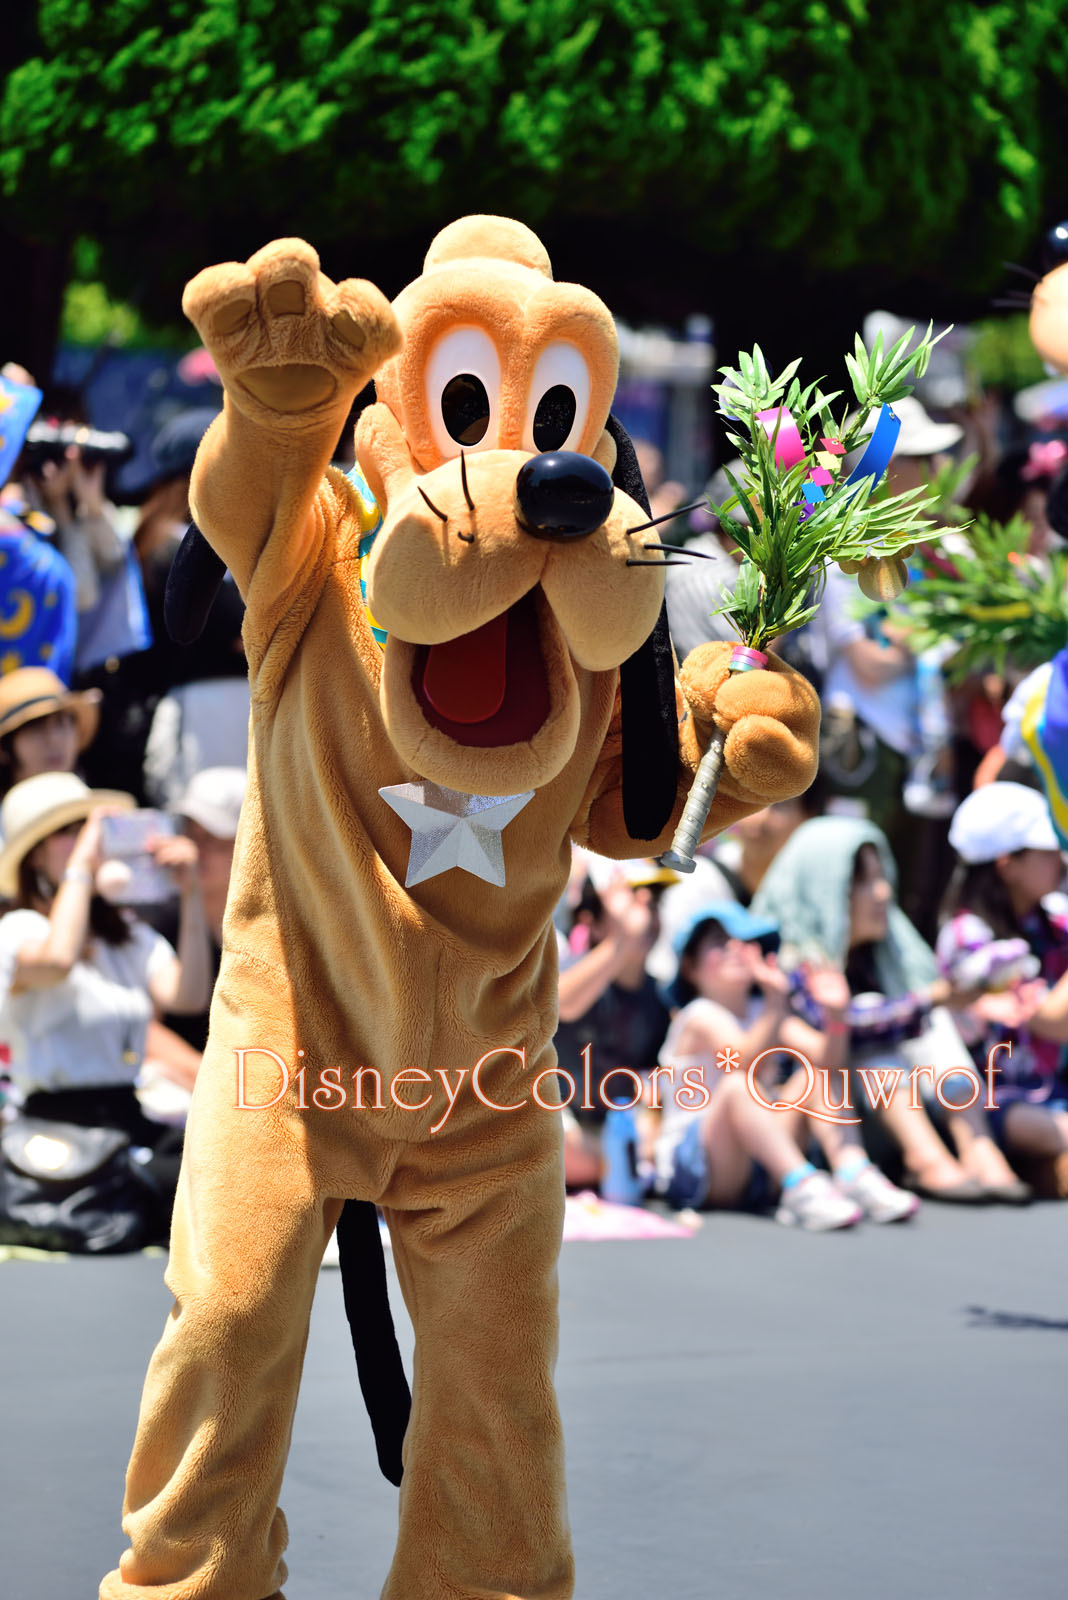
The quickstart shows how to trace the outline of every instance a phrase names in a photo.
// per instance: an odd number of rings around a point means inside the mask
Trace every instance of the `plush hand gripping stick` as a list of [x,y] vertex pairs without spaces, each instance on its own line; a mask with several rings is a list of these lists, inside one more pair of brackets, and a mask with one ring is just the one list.
[[[394,1478],[407,1401],[386,1304],[373,1206],[382,1207],[416,1340],[416,1374],[403,1448],[399,1538],[383,1600],[566,1600],[574,1592],[553,1381],[563,1195],[555,1054],[556,970],[552,911],[566,884],[572,840],[618,858],[665,849],[713,726],[725,731],[724,773],[705,834],[808,786],[816,766],[818,698],[782,661],[728,683],[729,645],[696,650],[675,682],[645,498],[629,440],[608,414],[617,374],[616,336],[608,311],[586,288],[554,282],[543,246],[526,227],[503,218],[471,217],[447,227],[432,244],[422,274],[390,305],[367,283],[330,284],[308,245],[289,239],[194,279],[184,301],[224,379],[225,411],[203,440],[191,488],[197,527],[177,566],[170,613],[189,632],[225,562],[246,598],[245,636],[252,694],[248,791],[239,831],[210,1036],[191,1109],[167,1277],[176,1305],[150,1367],[126,1489],[127,1552],[100,1588],[106,1600],[266,1600],[284,1583],[285,1520],[276,1507],[322,1248],[339,1219],[346,1302],[368,1400],[387,1392],[375,1421],[382,1467]],[[354,474],[330,469],[329,455],[353,395],[373,376],[378,399],[359,419]],[[446,838],[440,859],[415,858],[436,829]],[[492,812],[504,881],[492,874]]]

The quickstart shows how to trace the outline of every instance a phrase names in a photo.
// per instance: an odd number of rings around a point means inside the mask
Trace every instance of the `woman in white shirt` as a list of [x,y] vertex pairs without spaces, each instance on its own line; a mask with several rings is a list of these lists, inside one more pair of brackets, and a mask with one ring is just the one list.
[[96,893],[96,876],[101,863],[101,817],[109,810],[133,809],[131,796],[90,789],[72,773],[47,772],[14,785],[0,808],[0,892],[9,908],[0,919],[0,1035],[8,1041],[14,1098],[24,1114],[85,1126],[117,1128],[129,1135],[132,1143],[160,1152],[158,1161],[147,1166],[164,1190],[174,1191],[180,1142],[173,1130],[144,1118],[134,1087],[144,1061],[147,1025],[158,1012],[196,1012],[206,1006],[211,983],[195,846],[186,838],[159,839],[152,851],[158,864],[171,868],[178,880],[181,900],[177,953],[156,931]]

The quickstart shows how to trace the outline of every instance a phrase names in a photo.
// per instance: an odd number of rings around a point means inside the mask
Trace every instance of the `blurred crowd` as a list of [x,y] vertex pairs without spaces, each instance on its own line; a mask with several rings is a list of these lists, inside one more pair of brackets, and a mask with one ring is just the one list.
[[[570,886],[556,913],[561,982],[558,1050],[568,1186],[630,1205],[751,1209],[813,1231],[909,1220],[926,1201],[980,1206],[1068,1196],[1068,910],[1060,846],[1040,783],[1009,710],[1024,669],[985,673],[950,688],[941,654],[915,654],[895,603],[856,609],[856,585],[832,569],[819,616],[778,648],[818,686],[825,712],[819,776],[809,793],[750,816],[700,850],[695,873],[682,879],[650,860],[610,863],[575,849]],[[173,415],[153,444],[154,471],[130,504],[114,505],[107,490],[124,436],[89,428],[75,395],[53,395],[4,465],[0,523],[0,1241],[89,1250],[128,1248],[165,1236],[189,1098],[202,1053],[244,788],[249,704],[240,594],[225,580],[196,643],[173,644],[163,621],[168,575],[189,521],[189,474],[211,410]],[[939,421],[913,398],[897,404],[903,427],[891,469],[893,491],[924,483],[951,458],[975,457],[960,497],[969,510],[1028,520],[1028,558],[1040,566],[1059,543],[1047,509],[1068,462],[1068,431],[1054,415],[1015,435],[995,405]],[[697,510],[677,533],[710,558],[667,573],[669,620],[679,660],[705,641],[732,637],[714,610],[739,569],[728,520]],[[693,498],[693,487],[665,482],[657,450],[637,443],[656,516]],[[10,411],[31,375],[7,367],[0,403]],[[722,473],[705,491],[717,506],[730,498]]]
[[[1021,690],[1034,682],[1027,662],[949,682],[945,649],[916,653],[901,605],[859,604],[855,582],[832,566],[815,620],[773,646],[819,688],[823,709],[819,777],[805,796],[752,815],[700,850],[694,875],[680,880],[653,861],[576,860],[571,890],[559,913],[562,1092],[577,1088],[567,1112],[567,1181],[634,1205],[657,1197],[678,1208],[753,1207],[811,1230],[908,1220],[926,1200],[976,1206],[1068,1197],[1068,911],[1061,844],[1021,727]],[[960,463],[956,496],[966,515],[1027,523],[1026,559],[1039,575],[1060,546],[1068,462],[1068,414],[1036,415],[1026,429],[993,397],[958,418],[935,419],[915,397],[894,403],[903,426],[888,475],[891,493],[929,485]],[[709,639],[734,640],[716,611],[742,560],[726,514],[688,512],[687,544],[706,559],[667,572],[668,617],[679,660]],[[656,515],[688,500],[683,485],[664,483],[659,455],[646,445],[641,459]],[[705,488],[710,505],[724,507],[733,493],[724,469]]]

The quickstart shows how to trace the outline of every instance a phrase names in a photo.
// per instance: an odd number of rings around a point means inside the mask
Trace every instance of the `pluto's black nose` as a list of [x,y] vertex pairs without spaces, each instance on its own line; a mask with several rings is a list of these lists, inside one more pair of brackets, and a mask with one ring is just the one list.
[[569,450],[535,455],[521,467],[516,479],[516,501],[520,523],[526,533],[538,538],[565,541],[586,537],[603,524],[611,510],[614,493],[613,483],[607,471],[590,457]]

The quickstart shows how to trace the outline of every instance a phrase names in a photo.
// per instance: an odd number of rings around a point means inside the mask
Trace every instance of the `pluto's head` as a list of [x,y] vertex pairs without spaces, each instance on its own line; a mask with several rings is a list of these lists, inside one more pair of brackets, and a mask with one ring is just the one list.
[[545,250],[529,228],[508,219],[472,216],[447,227],[433,242],[420,277],[393,302],[404,345],[375,378],[378,402],[359,418],[356,453],[384,517],[367,570],[367,608],[387,635],[381,703],[389,737],[404,759],[429,779],[473,792],[513,792],[547,784],[570,759],[579,733],[578,673],[614,671],[650,638],[661,610],[664,588],[643,508],[613,483],[619,433],[609,432],[609,409],[617,380],[618,352],[613,322],[603,303],[586,288],[554,282]]

